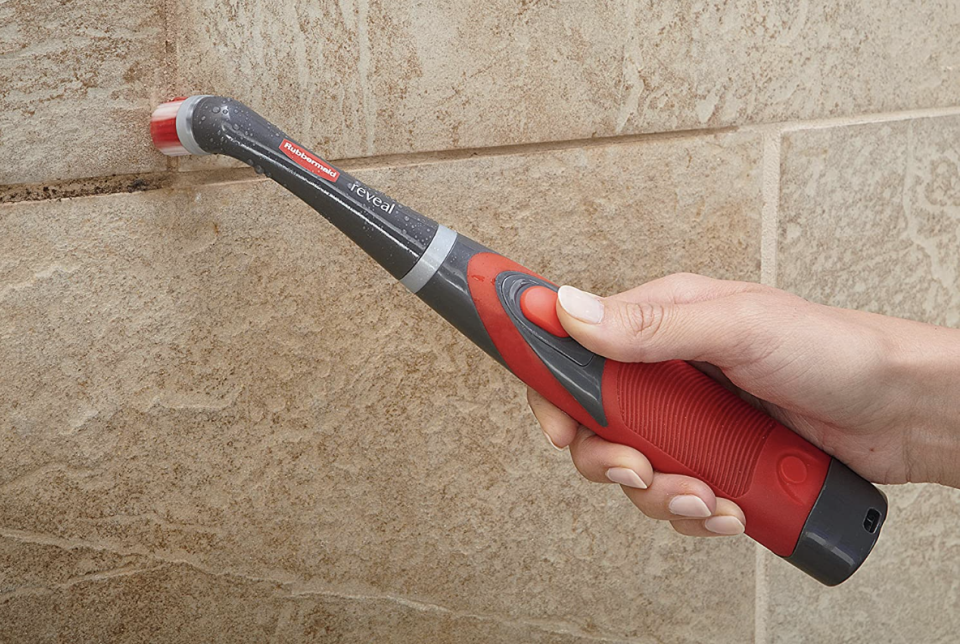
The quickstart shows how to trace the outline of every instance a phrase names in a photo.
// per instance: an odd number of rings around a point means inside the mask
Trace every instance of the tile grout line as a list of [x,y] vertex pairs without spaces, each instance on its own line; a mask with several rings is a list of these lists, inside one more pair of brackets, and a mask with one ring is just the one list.
[[789,132],[805,130],[813,130],[902,121],[954,116],[960,116],[960,105],[953,106],[930,108],[920,108],[889,112],[870,113],[859,115],[795,121],[785,121],[775,124],[759,124],[756,129],[760,129],[776,124],[782,132]]
[[376,97],[371,88],[371,81],[370,77],[372,49],[370,38],[369,5],[367,0],[358,0],[354,7],[357,21],[357,33],[359,49],[356,70],[360,81],[363,111],[365,119],[365,130],[366,152],[371,155],[375,144],[377,105]]
[[781,159],[781,145],[783,129],[780,125],[758,128],[762,138],[762,149],[761,191],[762,197],[761,228],[761,283],[776,287],[777,283],[778,242],[779,238],[779,210]]
[[[785,129],[781,124],[758,128],[762,141],[761,193],[762,197],[761,232],[761,283],[771,286],[777,287],[777,271],[779,235],[779,209],[781,180],[782,136]],[[768,644],[767,622],[768,590],[765,565],[765,548],[756,543],[754,563],[754,644]]]
[[[174,97],[179,83],[179,46],[180,42],[178,26],[179,22],[179,0],[163,0],[162,6],[164,31],[164,60],[162,66],[162,79],[161,84],[164,95],[155,100],[153,105],[157,106],[164,101],[168,101]],[[176,172],[179,167],[179,157],[165,157],[167,172]]]
[[[178,159],[173,158],[173,165],[168,165],[168,171],[72,179],[36,184],[20,184],[0,185],[0,205],[63,198],[75,198],[133,192],[143,192],[167,188],[197,188],[224,183],[224,177],[229,177],[228,183],[260,182],[266,180],[247,167],[225,168],[179,172],[176,168]],[[536,142],[477,148],[468,148],[361,157],[327,158],[342,171],[352,172],[460,161],[474,158],[497,157],[619,146],[638,142],[691,139],[708,136],[718,136],[735,132],[737,128],[728,127],[706,130],[687,130],[544,142]]]
[[766,549],[759,544],[755,544],[755,603],[754,626],[754,644],[768,644],[769,640],[767,628],[767,612],[769,601],[769,597],[766,572]]
[[[960,115],[960,106],[954,107],[924,109],[805,121],[787,121],[776,123],[616,135],[591,138],[533,142],[482,147],[411,152],[360,157],[348,157],[328,160],[349,172],[459,161],[472,158],[505,156],[622,145],[634,143],[684,139],[741,132],[791,132]],[[171,158],[166,172],[77,178],[34,184],[18,184],[0,185],[0,204],[17,203],[71,197],[100,196],[128,192],[143,192],[159,188],[198,187],[220,183],[223,170],[178,172],[178,159]],[[170,39],[170,62],[165,63],[163,75],[169,78],[171,89],[177,82],[177,42],[175,25],[177,0],[165,0],[165,29]],[[262,181],[251,170],[249,176],[244,176],[245,168],[236,168],[231,183]],[[113,190],[87,190],[75,187],[93,183],[120,184]],[[140,177],[151,177],[144,187],[128,187],[127,183],[142,184]],[[181,181],[174,177],[191,175],[193,179]],[[171,175],[169,180],[157,181],[161,175]],[[26,192],[33,196],[22,196]]]
[[[960,108],[951,107],[882,114],[875,114],[810,121],[790,122],[743,127],[740,131],[751,131],[760,134],[762,141],[762,160],[761,181],[762,203],[761,226],[761,283],[775,288],[778,284],[779,236],[779,209],[782,166],[782,140],[785,133],[899,122],[960,115]],[[769,559],[765,548],[756,543],[754,562],[754,644],[769,644],[770,634],[768,621],[770,602],[767,572]]]

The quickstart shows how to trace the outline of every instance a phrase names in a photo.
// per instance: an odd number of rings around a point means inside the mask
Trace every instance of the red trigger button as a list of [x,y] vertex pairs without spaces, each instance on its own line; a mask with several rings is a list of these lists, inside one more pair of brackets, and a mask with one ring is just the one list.
[[524,291],[520,298],[520,308],[525,317],[542,329],[558,337],[570,337],[561,324],[556,311],[556,307],[558,296],[556,292],[549,288],[542,286],[533,286]]

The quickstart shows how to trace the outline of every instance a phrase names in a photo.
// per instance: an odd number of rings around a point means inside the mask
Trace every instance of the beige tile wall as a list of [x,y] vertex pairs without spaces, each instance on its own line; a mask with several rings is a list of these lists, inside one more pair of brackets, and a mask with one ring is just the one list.
[[745,2],[672,3],[442,2],[34,2],[0,1],[0,331],[0,641],[557,642],[953,642],[958,631],[960,495],[930,486],[887,488],[894,512],[866,569],[841,588],[826,591],[744,539],[693,541],[639,516],[616,491],[586,484],[537,431],[516,382],[400,288],[313,212],[245,169],[220,171],[216,161],[169,163],[149,147],[146,123],[152,105],[173,93],[233,94],[384,191],[557,280],[608,293],[679,270],[774,283],[814,300],[957,326],[960,322],[960,10],[954,2],[841,4]]

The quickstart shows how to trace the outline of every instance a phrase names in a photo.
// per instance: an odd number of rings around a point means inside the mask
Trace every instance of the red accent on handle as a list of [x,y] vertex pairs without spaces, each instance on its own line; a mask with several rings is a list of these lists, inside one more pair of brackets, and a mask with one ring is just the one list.
[[830,461],[829,456],[769,416],[757,410],[688,363],[680,361],[657,363],[621,363],[607,359],[601,389],[608,426],[601,427],[556,379],[528,345],[503,308],[496,291],[496,278],[502,271],[517,271],[540,277],[512,261],[492,253],[481,253],[471,258],[467,273],[471,295],[486,329],[505,362],[518,377],[564,411],[605,439],[634,447],[644,453],[658,471],[694,476],[706,482],[720,496],[735,501],[746,512],[746,533],[778,555],[788,556],[792,553],[806,519],[822,488]]

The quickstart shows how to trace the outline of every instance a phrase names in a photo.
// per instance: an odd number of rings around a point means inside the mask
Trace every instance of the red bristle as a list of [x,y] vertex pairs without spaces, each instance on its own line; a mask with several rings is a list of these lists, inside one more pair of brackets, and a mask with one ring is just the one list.
[[157,149],[163,153],[172,156],[186,155],[190,153],[182,145],[177,133],[176,120],[177,111],[186,97],[179,97],[168,102],[162,104],[153,112],[150,129],[153,142]]
[[166,147],[180,144],[176,128],[176,118],[170,118],[153,121],[151,123],[151,134],[154,144],[158,147]]

